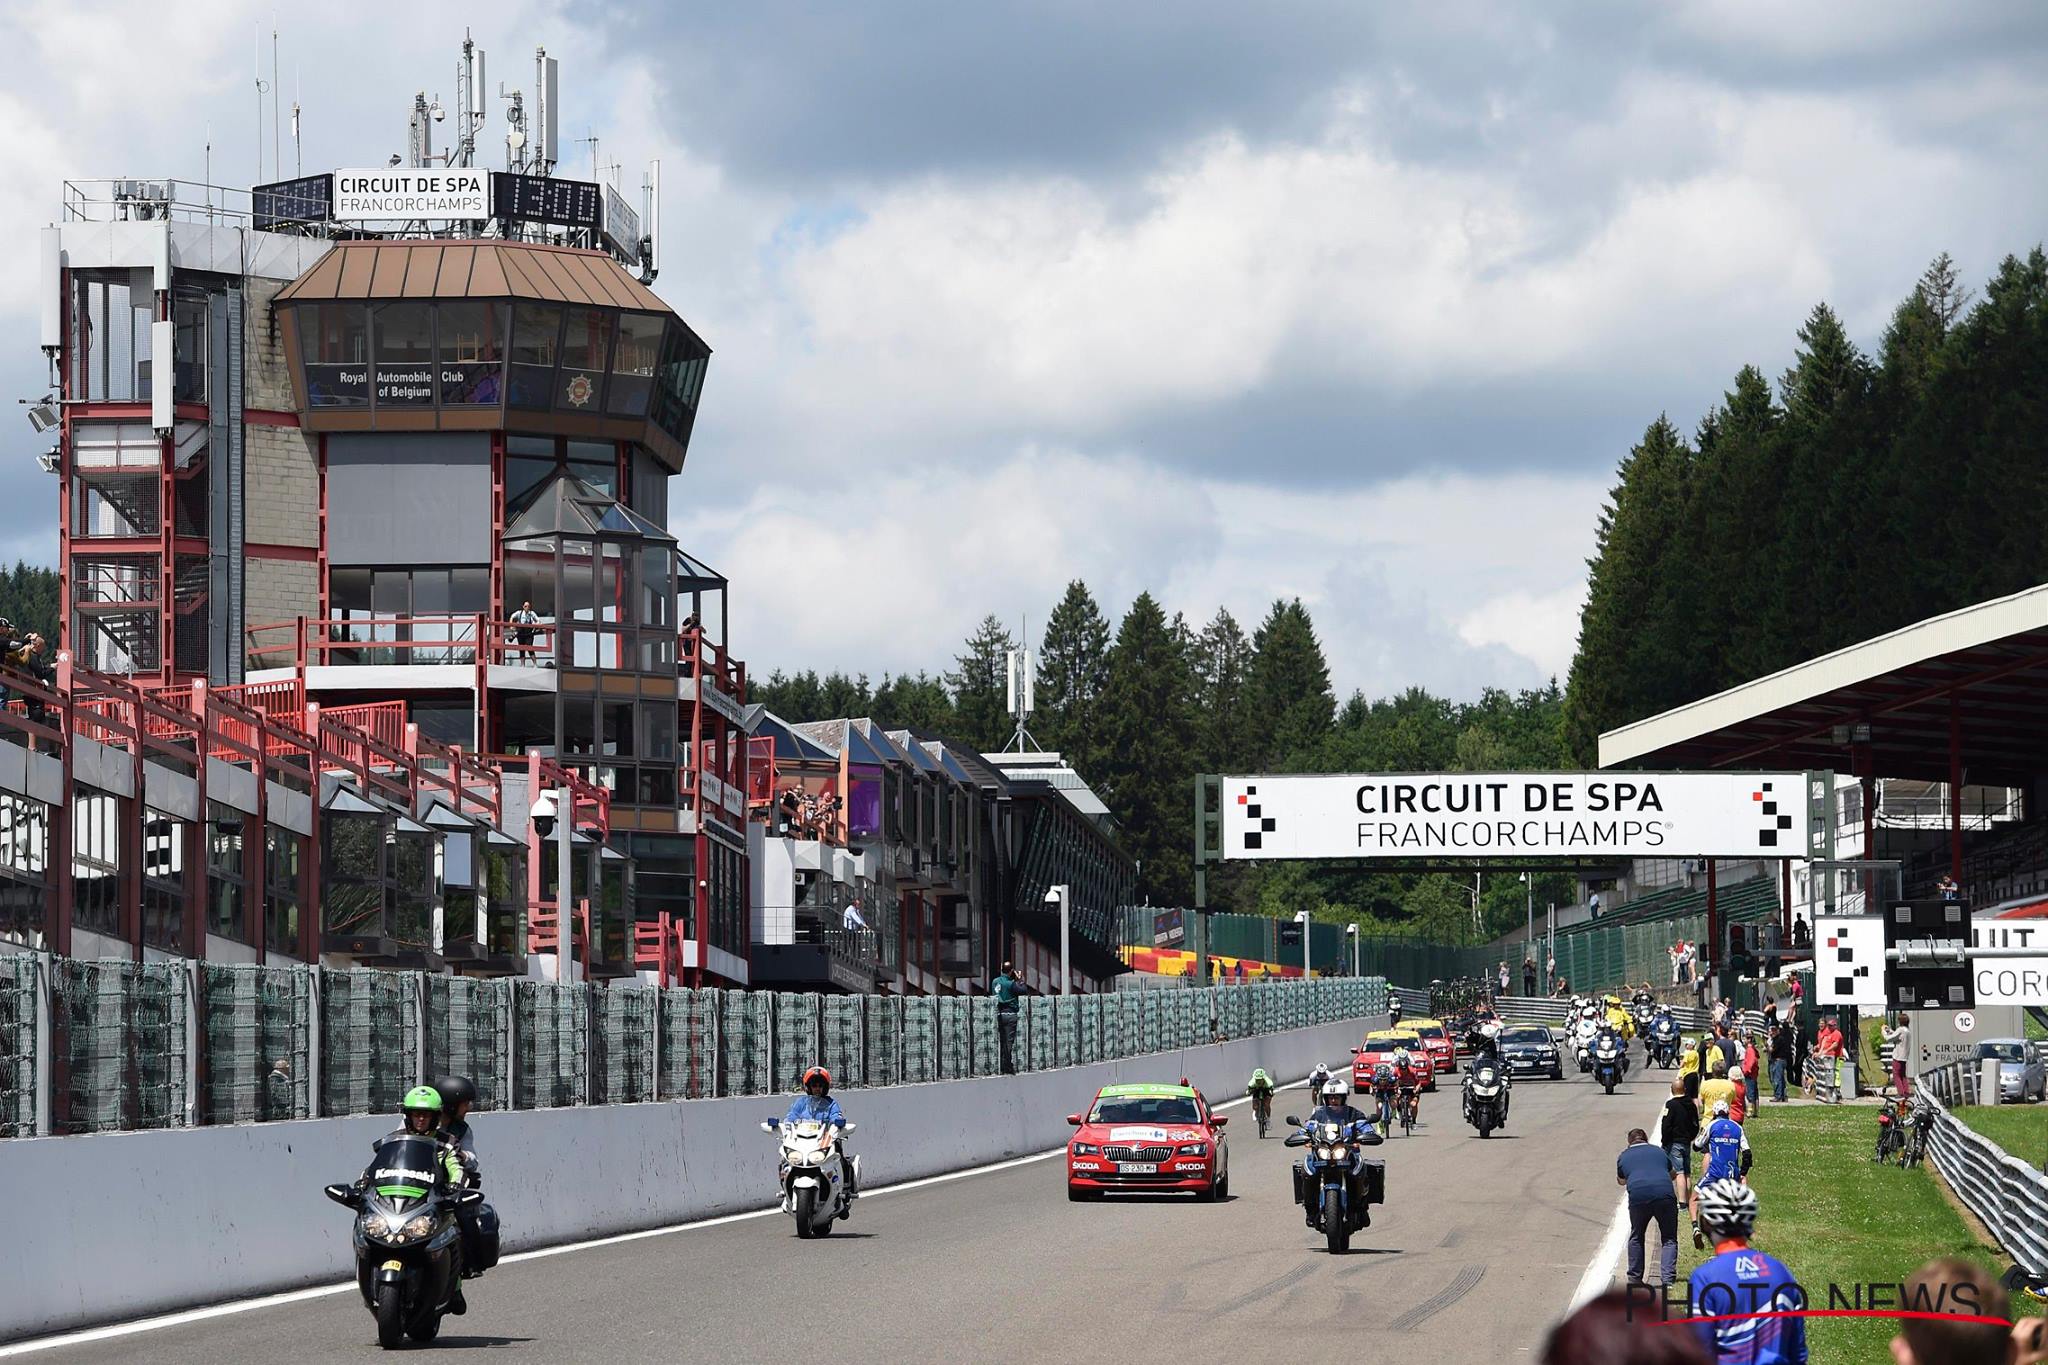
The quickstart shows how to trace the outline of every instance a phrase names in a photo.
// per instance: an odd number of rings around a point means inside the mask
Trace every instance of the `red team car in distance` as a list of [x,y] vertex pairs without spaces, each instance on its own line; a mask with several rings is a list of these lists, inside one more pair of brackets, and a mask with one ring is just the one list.
[[1432,1092],[1436,1087],[1436,1070],[1419,1034],[1403,1025],[1400,1029],[1377,1030],[1368,1033],[1361,1047],[1354,1052],[1353,1087],[1355,1093],[1364,1093],[1370,1090],[1375,1069],[1381,1063],[1393,1064],[1397,1050],[1406,1050],[1410,1055],[1411,1066],[1425,1077],[1424,1089]]
[[1115,1084],[1101,1088],[1087,1114],[1070,1114],[1067,1121],[1077,1129],[1066,1152],[1069,1200],[1082,1201],[1116,1190],[1190,1191],[1209,1201],[1228,1193],[1228,1153],[1222,1130],[1228,1119],[1213,1112],[1200,1092],[1184,1081],[1179,1085]]

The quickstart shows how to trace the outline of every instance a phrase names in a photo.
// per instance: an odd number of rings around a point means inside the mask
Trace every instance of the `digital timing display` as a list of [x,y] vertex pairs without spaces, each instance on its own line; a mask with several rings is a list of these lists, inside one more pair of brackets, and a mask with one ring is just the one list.
[[493,214],[501,220],[531,222],[594,230],[600,227],[602,216],[602,188],[598,183],[509,173],[495,173],[493,177]]

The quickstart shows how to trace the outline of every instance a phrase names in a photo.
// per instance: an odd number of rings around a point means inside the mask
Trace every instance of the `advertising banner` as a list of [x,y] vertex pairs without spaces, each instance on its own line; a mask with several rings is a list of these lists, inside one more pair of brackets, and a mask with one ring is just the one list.
[[1785,858],[1807,856],[1807,786],[1804,773],[1667,773],[1575,772],[1223,776],[1222,853],[1226,859],[1382,858],[1421,861],[1446,858],[1653,857]]
[[1997,921],[1980,921],[1972,927],[1972,942],[1975,947],[2009,949],[2040,949],[2040,956],[1975,959],[1969,964],[1975,979],[1975,1000],[1980,1010],[1991,1005],[2010,1005],[2048,1007],[2048,922],[2001,923]]
[[332,217],[337,223],[418,220],[481,220],[491,218],[490,172],[475,168],[393,168],[334,171]]

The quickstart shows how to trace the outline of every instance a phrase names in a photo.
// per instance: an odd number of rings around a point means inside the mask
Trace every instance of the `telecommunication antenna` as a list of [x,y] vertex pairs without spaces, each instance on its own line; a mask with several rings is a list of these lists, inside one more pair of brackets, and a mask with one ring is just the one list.
[[651,161],[643,179],[643,200],[644,210],[642,218],[644,233],[640,246],[641,266],[640,281],[649,286],[655,281],[659,271],[660,213],[660,162],[658,158]]
[[1006,708],[1015,721],[1015,731],[1004,752],[1032,752],[1037,750],[1038,743],[1030,734],[1027,727],[1028,716],[1035,710],[1035,657],[1028,645],[1006,651]]
[[551,175],[559,159],[559,61],[547,56],[544,47],[536,47],[536,116],[535,143],[528,167],[530,173],[545,176]]

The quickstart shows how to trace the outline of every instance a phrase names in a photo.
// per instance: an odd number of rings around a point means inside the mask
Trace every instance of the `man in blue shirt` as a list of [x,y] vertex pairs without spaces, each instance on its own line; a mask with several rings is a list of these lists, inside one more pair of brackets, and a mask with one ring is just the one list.
[[1627,1190],[1631,1234],[1627,1243],[1629,1284],[1644,1284],[1645,1240],[1648,1224],[1655,1219],[1660,1235],[1660,1257],[1663,1285],[1673,1285],[1677,1278],[1677,1202],[1669,1156],[1664,1150],[1650,1143],[1647,1132],[1639,1128],[1628,1132],[1628,1145],[1617,1159],[1617,1182]]
[[991,984],[991,990],[996,1006],[1001,1072],[1005,1074],[1015,1074],[1014,1054],[1019,1022],[1019,1003],[1020,989],[1011,963],[1005,962]]
[[[1712,1122],[1694,1140],[1694,1149],[1706,1153],[1700,1186],[1717,1181],[1744,1182],[1751,1165],[1752,1156],[1743,1127],[1730,1117],[1730,1104],[1724,1099],[1714,1102]],[[1702,1230],[1699,1192],[1696,1187],[1693,1200],[1694,1242],[1696,1247],[1706,1247],[1706,1237]]]
[[785,1117],[784,1123],[793,1124],[805,1121],[818,1121],[840,1131],[834,1138],[834,1147],[839,1151],[844,1169],[848,1202],[857,1197],[857,1170],[854,1160],[844,1152],[843,1136],[846,1120],[840,1105],[829,1093],[832,1081],[829,1071],[820,1066],[813,1066],[806,1071],[803,1078],[803,1092],[795,1097]]
[[1807,1308],[1805,1294],[1788,1269],[1775,1258],[1749,1245],[1759,1206],[1754,1190],[1737,1180],[1719,1180],[1704,1184],[1697,1195],[1701,1218],[1714,1239],[1714,1255],[1695,1270],[1688,1283],[1694,1334],[1716,1365],[1806,1365],[1808,1355],[1803,1318],[1755,1316],[1759,1314],[1796,1312]]

